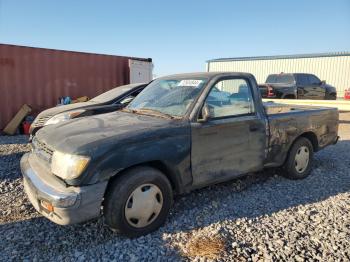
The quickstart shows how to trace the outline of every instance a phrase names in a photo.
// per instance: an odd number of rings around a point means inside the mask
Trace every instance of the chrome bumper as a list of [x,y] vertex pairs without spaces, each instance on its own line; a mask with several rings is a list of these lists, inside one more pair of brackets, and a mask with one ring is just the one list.
[[[86,221],[95,217],[99,216],[103,197],[108,182],[103,182],[89,186],[77,187],[67,186],[60,180],[53,175],[43,166],[39,162],[32,153],[26,153],[21,160],[21,169],[23,176],[24,189],[31,203],[37,211],[55,223],[63,225],[72,224]],[[52,204],[54,210],[52,211],[47,210],[43,204],[43,202]]]

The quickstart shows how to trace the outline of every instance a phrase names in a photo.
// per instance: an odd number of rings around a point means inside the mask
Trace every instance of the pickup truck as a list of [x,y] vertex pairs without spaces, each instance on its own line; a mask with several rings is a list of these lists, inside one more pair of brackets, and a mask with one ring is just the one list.
[[259,87],[263,98],[269,98],[292,99],[303,99],[326,100],[335,100],[337,96],[336,88],[330,85],[326,84],[326,82],[321,80],[316,76],[312,74],[300,73],[294,73],[290,74],[284,73],[279,74],[272,74],[268,76],[264,84],[260,84]]
[[87,102],[83,102],[59,106],[47,109],[41,112],[35,119],[31,125],[30,129],[30,133],[31,137],[35,135],[36,132],[44,126],[52,124],[55,124],[75,118],[88,116],[110,112],[118,110],[124,107],[134,99],[143,89],[147,84],[141,83],[132,84],[116,87],[93,98]]
[[24,155],[21,160],[21,169],[24,179],[24,188],[32,204],[41,214],[58,224],[64,225],[82,222],[103,215],[106,223],[110,228],[131,237],[139,236],[155,230],[164,223],[171,207],[174,194],[183,194],[195,189],[233,179],[248,173],[259,171],[265,168],[281,167],[281,175],[291,179],[302,179],[309,175],[312,166],[313,154],[325,147],[336,143],[338,139],[338,109],[327,108],[290,106],[271,103],[263,105],[254,75],[246,73],[221,73],[207,72],[201,73],[173,75],[156,79],[147,86],[127,107],[119,111],[71,120],[42,128],[33,139],[31,152]]

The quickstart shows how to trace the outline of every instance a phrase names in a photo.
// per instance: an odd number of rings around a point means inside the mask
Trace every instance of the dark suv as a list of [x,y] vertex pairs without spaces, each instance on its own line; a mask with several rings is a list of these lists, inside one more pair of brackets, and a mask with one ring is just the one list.
[[280,74],[272,74],[268,76],[264,84],[260,84],[259,87],[263,98],[271,98],[294,99],[306,99],[331,100],[335,100],[337,96],[336,88],[330,85],[326,84],[326,82],[321,80],[316,76],[312,74],[300,73],[282,73]]

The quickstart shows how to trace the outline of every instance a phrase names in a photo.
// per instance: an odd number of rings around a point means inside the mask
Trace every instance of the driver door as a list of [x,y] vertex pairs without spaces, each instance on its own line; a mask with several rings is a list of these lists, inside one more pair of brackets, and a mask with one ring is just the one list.
[[320,79],[313,75],[309,75],[308,77],[311,90],[312,88],[313,95],[313,99],[317,99],[321,100],[325,98],[325,89],[324,89],[320,80]]
[[211,89],[206,99],[204,104],[208,106],[210,116],[208,120],[204,122],[193,122],[191,128],[192,134],[191,161],[193,180],[193,186],[198,187],[230,179],[245,173],[262,169],[265,156],[265,143],[266,139],[265,120],[259,117],[255,110],[251,92],[251,87],[247,79],[235,78],[231,78],[218,81]]

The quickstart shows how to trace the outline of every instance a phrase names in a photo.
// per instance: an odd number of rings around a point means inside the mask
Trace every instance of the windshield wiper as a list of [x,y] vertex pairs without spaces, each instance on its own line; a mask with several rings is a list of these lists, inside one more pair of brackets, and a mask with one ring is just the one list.
[[126,107],[126,108],[121,109],[121,111],[132,113],[136,113],[148,115],[154,115],[164,117],[164,116],[171,119],[179,119],[182,117],[178,116],[174,116],[157,110],[148,108],[135,109],[131,109]]
[[170,118],[170,119],[179,118],[179,117],[168,114],[154,109],[146,108],[143,108],[135,110],[135,113],[149,113],[153,115],[161,116],[165,117],[163,116]]

